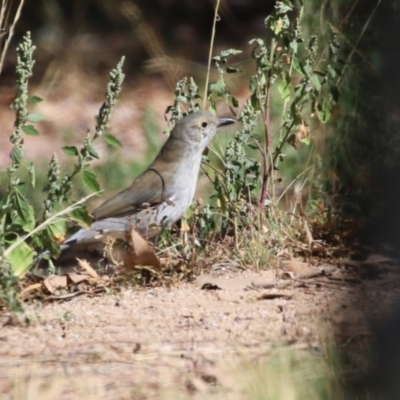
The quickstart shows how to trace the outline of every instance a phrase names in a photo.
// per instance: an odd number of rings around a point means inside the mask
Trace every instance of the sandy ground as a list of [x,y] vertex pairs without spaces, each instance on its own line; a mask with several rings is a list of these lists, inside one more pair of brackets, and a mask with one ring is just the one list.
[[55,302],[44,306],[40,304],[28,306],[27,313],[31,323],[15,322],[3,314],[0,334],[0,392],[3,399],[76,398],[149,399],[186,397],[243,399],[247,397],[244,390],[245,382],[240,382],[232,371],[244,364],[267,354],[276,343],[318,349],[324,336],[333,334],[342,347],[364,340],[369,334],[369,322],[382,319],[394,305],[400,292],[397,269],[394,261],[376,256],[365,264],[354,261],[343,261],[336,266],[320,264],[316,269],[319,274],[303,279],[301,275],[289,271],[285,268],[260,272],[235,270],[228,267],[200,277],[193,283],[179,283],[171,287],[141,288],[122,289],[119,293],[104,294],[95,297],[79,296],[65,302]]

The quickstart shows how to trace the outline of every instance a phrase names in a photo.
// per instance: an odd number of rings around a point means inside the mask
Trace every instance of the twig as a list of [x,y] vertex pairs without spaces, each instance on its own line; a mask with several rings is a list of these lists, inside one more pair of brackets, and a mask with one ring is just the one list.
[[[17,10],[12,24],[9,30],[7,38],[5,41],[4,46],[1,53],[0,64],[0,76],[2,71],[6,54],[12,38],[14,34],[16,24],[19,20],[24,2],[24,0],[20,0],[20,3]],[[2,18],[4,18],[3,10],[2,8],[1,15],[2,13]],[[5,29],[5,27],[1,26],[0,27]],[[3,6],[6,7],[6,5]]]
[[263,210],[265,206],[265,201],[267,197],[268,182],[271,170],[271,168],[267,168],[267,157],[271,139],[270,126],[270,111],[271,89],[271,79],[273,68],[273,62],[275,50],[276,42],[274,37],[271,42],[271,50],[270,57],[271,67],[268,71],[267,78],[267,93],[265,107],[264,125],[265,127],[265,150],[262,154],[264,161],[264,170],[262,186],[261,194],[260,199],[260,206]]
[[213,24],[211,39],[210,46],[208,62],[207,73],[204,91],[203,106],[203,111],[205,108],[207,97],[208,89],[210,73],[212,59],[212,55],[214,43],[216,28],[216,23],[218,20],[218,12],[220,1],[221,0],[217,0],[215,10]]

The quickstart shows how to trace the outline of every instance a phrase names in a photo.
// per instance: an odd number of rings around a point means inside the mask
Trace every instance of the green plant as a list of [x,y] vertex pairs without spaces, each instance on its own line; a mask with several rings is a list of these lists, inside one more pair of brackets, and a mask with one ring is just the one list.
[[[96,119],[96,126],[93,136],[88,132],[81,147],[65,146],[62,151],[75,160],[71,170],[62,174],[56,153],[51,157],[50,166],[47,175],[47,183],[43,189],[46,194],[43,210],[35,212],[32,202],[24,193],[24,187],[29,185],[32,191],[36,189],[35,165],[24,158],[24,145],[25,139],[22,135],[36,135],[40,134],[33,124],[43,119],[42,115],[29,111],[29,107],[43,100],[36,96],[29,96],[28,85],[34,64],[33,55],[35,49],[28,32],[17,49],[16,83],[17,89],[16,97],[11,107],[16,113],[13,133],[10,137],[12,148],[10,155],[10,165],[0,176],[2,183],[7,185],[5,193],[0,199],[0,280],[2,288],[10,288],[10,276],[23,276],[32,265],[36,256],[46,250],[46,254],[56,256],[59,252],[59,243],[62,243],[66,230],[66,221],[73,221],[82,225],[89,225],[91,220],[83,204],[91,195],[77,201],[70,199],[70,192],[75,176],[80,175],[85,186],[95,194],[101,190],[95,175],[89,170],[90,162],[99,157],[93,143],[97,138],[102,137],[108,143],[115,146],[122,146],[114,136],[106,133],[112,110],[116,103],[124,77],[122,71],[123,57],[111,74],[106,93],[106,100],[101,107]],[[24,168],[28,172],[29,182],[23,179]]]
[[[211,197],[211,203],[202,211],[196,213],[195,223],[198,234],[204,239],[209,235],[222,237],[226,235],[235,236],[238,230],[248,232],[251,226],[265,226],[264,216],[275,219],[278,214],[282,220],[276,227],[286,225],[285,215],[276,211],[275,185],[282,180],[280,169],[290,148],[297,150],[301,147],[307,147],[312,141],[310,134],[312,127],[328,122],[334,105],[339,99],[338,83],[341,78],[343,63],[338,59],[339,45],[336,33],[332,33],[327,47],[320,48],[317,34],[311,33],[308,38],[302,33],[303,1],[296,9],[294,1],[284,0],[276,3],[274,12],[265,19],[267,39],[257,38],[250,41],[254,70],[249,79],[249,96],[240,107],[239,102],[228,89],[226,74],[238,74],[239,69],[231,65],[231,58],[242,52],[235,49],[224,50],[211,59],[218,73],[218,79],[208,85],[207,96],[210,111],[215,112],[220,102],[227,104],[241,125],[224,149],[210,146],[213,153],[217,154],[218,164],[212,162],[213,155],[204,156],[204,170],[212,182],[214,193]],[[189,86],[184,79],[177,84],[175,104],[167,111],[172,111],[172,121],[193,110],[198,110],[199,89],[191,78]],[[274,108],[279,110],[280,121],[271,121],[272,96],[274,96]],[[308,175],[321,169],[307,165]],[[291,236],[300,237],[297,233]]]

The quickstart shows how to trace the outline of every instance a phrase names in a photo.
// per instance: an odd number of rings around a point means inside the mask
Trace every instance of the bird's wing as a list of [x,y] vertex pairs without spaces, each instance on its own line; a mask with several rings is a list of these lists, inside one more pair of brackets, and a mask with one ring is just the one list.
[[127,215],[132,215],[145,208],[157,206],[165,200],[164,195],[165,182],[161,174],[156,169],[149,169],[135,180],[130,187],[111,198],[98,207],[92,214],[95,220],[113,217],[121,217]]

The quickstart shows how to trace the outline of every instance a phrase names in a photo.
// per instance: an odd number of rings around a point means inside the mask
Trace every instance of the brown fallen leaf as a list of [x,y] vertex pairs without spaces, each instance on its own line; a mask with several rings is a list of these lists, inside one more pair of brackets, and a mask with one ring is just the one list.
[[42,282],[38,283],[36,283],[32,284],[25,288],[21,291],[20,296],[22,297],[30,292],[40,288],[42,287]]
[[297,274],[302,274],[306,273],[313,272],[318,269],[309,264],[296,259],[292,259],[288,262],[287,267],[287,269]]
[[88,280],[88,276],[86,275],[79,274],[75,273],[70,273],[66,276],[75,284],[77,284]]
[[67,276],[54,275],[50,275],[44,279],[43,283],[46,288],[49,292],[53,294],[59,288],[66,288],[67,286]]
[[130,233],[128,231],[126,234],[125,240],[131,244],[131,251],[124,255],[124,266],[128,269],[132,269],[137,266],[144,266],[151,267],[157,271],[161,271],[161,266],[160,262],[155,254],[153,249],[149,243],[143,238],[133,228]]
[[290,260],[287,266],[288,270],[295,273],[297,278],[309,278],[320,275],[325,273],[325,271],[298,260],[294,259]]
[[304,227],[306,234],[309,247],[312,248],[313,246],[314,240],[313,238],[307,222],[308,221],[304,220]]
[[86,271],[90,277],[95,278],[99,278],[99,276],[97,273],[86,260],[82,260],[78,258],[77,259],[78,263],[79,267],[80,267]]
[[327,253],[328,251],[328,250],[325,246],[321,244],[316,244],[318,243],[314,242],[312,248],[312,254],[315,255],[322,255]]

